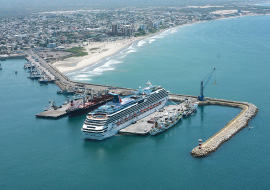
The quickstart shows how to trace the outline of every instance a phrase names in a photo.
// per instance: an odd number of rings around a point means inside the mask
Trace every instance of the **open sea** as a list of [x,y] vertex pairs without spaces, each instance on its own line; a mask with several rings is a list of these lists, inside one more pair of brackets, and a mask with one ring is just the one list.
[[[220,106],[209,106],[199,107],[197,113],[188,118],[183,120],[173,128],[157,136],[128,136],[118,135],[100,142],[85,140],[80,130],[86,115],[71,119],[67,117],[56,120],[36,119],[34,114],[42,112],[49,100],[54,99],[58,105],[67,100],[65,96],[55,94],[59,87],[53,84],[42,85],[27,78],[28,74],[23,68],[24,60],[8,60],[0,62],[3,69],[0,74],[0,189],[156,189],[269,189],[270,185],[270,123],[269,119],[270,71],[270,16],[254,16],[249,17],[233,18],[199,23],[175,28],[153,37],[138,42],[114,56],[102,62],[98,66],[90,67],[67,74],[70,78],[77,81],[135,88],[142,86],[149,80],[154,84],[160,85],[173,93],[198,95],[200,90],[200,81],[216,66],[216,71],[205,90],[205,95],[211,97],[251,102],[255,104],[259,109],[257,116],[250,122],[251,130],[245,128],[208,157],[198,159],[191,156],[190,152],[198,143],[199,138],[205,140],[214,134],[239,113],[240,109]],[[212,84],[215,80],[217,85]]]

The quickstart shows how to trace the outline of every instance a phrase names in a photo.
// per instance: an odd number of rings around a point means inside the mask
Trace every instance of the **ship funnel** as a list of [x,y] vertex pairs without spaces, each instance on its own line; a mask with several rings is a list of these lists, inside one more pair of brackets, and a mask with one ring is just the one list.
[[122,102],[120,97],[119,94],[108,93],[113,96],[114,96],[113,101],[115,103],[121,103]]

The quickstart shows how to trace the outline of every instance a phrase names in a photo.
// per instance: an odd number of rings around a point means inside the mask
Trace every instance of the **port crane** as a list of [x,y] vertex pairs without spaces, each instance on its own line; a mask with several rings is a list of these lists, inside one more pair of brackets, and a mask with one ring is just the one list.
[[[200,101],[204,101],[204,90],[206,87],[208,83],[213,75],[214,71],[215,73],[216,68],[215,68],[210,72],[212,73],[210,73],[201,81],[200,96],[198,96],[198,100]],[[216,81],[213,83],[216,84]]]

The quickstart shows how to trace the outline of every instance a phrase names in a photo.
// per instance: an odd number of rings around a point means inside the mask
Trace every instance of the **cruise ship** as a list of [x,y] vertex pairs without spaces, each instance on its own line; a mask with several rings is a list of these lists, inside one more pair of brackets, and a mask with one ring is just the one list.
[[87,139],[103,140],[116,134],[120,130],[158,110],[164,107],[167,102],[169,98],[168,92],[160,86],[155,86],[148,82],[145,88],[134,91],[131,95],[121,99],[118,94],[111,94],[114,96],[113,101],[101,106],[94,111],[88,114],[82,128],[82,131]]

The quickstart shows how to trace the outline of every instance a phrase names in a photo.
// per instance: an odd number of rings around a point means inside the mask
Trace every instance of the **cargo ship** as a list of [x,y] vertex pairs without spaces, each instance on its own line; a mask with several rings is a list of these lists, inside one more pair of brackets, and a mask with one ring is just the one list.
[[185,118],[189,116],[190,115],[191,115],[197,111],[198,104],[193,104],[195,105],[188,104],[188,105],[184,111],[183,112],[183,117]]
[[167,111],[163,116],[162,116],[156,120],[154,124],[151,128],[149,132],[150,135],[156,135],[163,132],[168,129],[174,126],[175,125],[181,120],[182,116],[182,112],[179,110],[174,110],[168,113]]
[[103,105],[112,100],[114,96],[109,94],[105,94],[98,97],[89,97],[84,95],[82,99],[78,99],[72,100],[70,101],[70,105],[67,111],[69,117],[73,117],[88,113],[89,112],[90,112],[102,105]]

